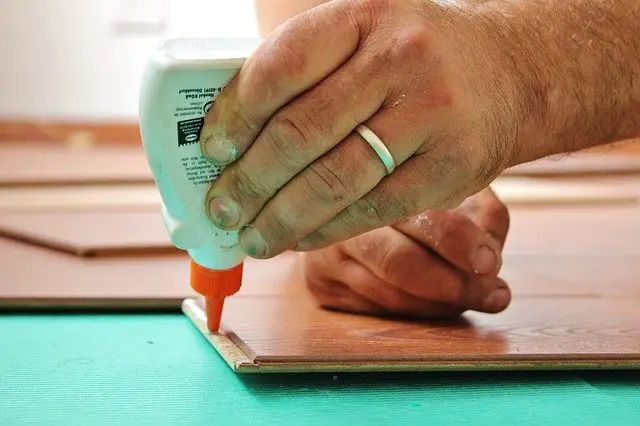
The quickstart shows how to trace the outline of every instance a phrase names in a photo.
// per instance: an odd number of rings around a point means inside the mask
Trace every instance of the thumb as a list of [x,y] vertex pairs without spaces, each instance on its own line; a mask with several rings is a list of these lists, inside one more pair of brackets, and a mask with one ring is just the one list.
[[503,204],[490,187],[488,187],[473,196],[468,198],[456,209],[468,217],[476,226],[492,235],[502,248],[506,240],[510,224],[510,219],[507,207]]

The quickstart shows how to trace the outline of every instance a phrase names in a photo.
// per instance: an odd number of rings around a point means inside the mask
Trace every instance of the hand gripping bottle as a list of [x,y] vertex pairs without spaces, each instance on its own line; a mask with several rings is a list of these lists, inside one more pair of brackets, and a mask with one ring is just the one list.
[[205,298],[208,329],[213,333],[218,331],[225,298],[236,293],[241,287],[244,252],[239,248],[237,231],[225,231],[214,226],[207,216],[205,202],[206,193],[223,169],[205,160],[199,145],[199,135],[206,113],[224,87],[235,75],[258,44],[259,40],[241,39],[173,39],[162,42],[149,58],[141,86],[139,110],[140,129],[145,153],[162,201],[161,210],[165,226],[173,244],[178,248],[187,251],[191,259],[190,279],[191,287]]

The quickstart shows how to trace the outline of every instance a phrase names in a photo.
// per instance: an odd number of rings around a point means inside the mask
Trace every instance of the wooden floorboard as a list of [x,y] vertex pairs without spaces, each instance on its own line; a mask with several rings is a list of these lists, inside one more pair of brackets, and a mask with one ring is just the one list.
[[137,254],[172,253],[178,250],[173,246],[165,229],[159,209],[147,211],[108,211],[96,211],[73,211],[69,212],[51,211],[0,212],[0,235],[9,238],[40,246],[88,257],[112,255]]
[[[330,311],[320,308],[303,288],[298,271],[294,268],[289,276],[277,276],[278,281],[247,281],[238,295],[227,300],[221,327],[224,338],[235,343],[235,349],[244,355],[243,362],[230,364],[238,373],[335,371],[495,370],[530,369],[601,369],[640,368],[640,247],[638,241],[640,226],[640,210],[636,207],[600,207],[571,207],[547,209],[512,209],[512,239],[506,248],[501,276],[510,284],[513,296],[512,304],[506,311],[495,315],[467,312],[461,319],[452,321],[419,321],[408,319],[375,317]],[[196,302],[189,302],[186,313],[209,340],[216,338],[206,331],[201,310]],[[284,291],[273,290],[261,295],[251,294],[254,286],[277,288],[284,286]]]

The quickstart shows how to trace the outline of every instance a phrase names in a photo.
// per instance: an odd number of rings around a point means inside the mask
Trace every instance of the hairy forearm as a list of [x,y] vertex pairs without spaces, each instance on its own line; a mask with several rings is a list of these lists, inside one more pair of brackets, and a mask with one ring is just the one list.
[[521,137],[515,147],[514,163],[521,163],[553,154],[576,151],[581,149],[640,136],[640,3],[636,0],[497,0],[484,2],[473,2],[495,23],[496,45],[505,61],[505,72],[512,72],[511,80],[516,86],[517,99],[515,109],[523,118]]

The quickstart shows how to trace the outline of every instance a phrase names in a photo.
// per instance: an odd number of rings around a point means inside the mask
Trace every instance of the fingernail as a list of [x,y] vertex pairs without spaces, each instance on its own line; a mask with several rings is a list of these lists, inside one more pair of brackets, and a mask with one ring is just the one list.
[[248,226],[241,231],[239,239],[241,245],[246,254],[252,257],[261,257],[265,256],[267,251],[266,242],[262,235],[254,226]]
[[487,245],[482,245],[471,255],[470,262],[471,266],[476,274],[480,274],[483,275],[495,273],[499,263],[497,251]]
[[506,288],[500,288],[493,291],[483,302],[482,307],[484,311],[489,312],[499,312],[503,310],[507,307],[509,303],[511,298],[509,290]]
[[234,201],[227,197],[219,197],[211,200],[209,204],[210,215],[215,225],[223,229],[232,229],[239,223],[241,216],[240,210],[238,206]]
[[232,141],[225,132],[220,129],[217,125],[212,125],[209,127],[205,126],[201,132],[201,139],[205,154],[207,158],[221,165],[226,165],[236,160],[238,155],[238,150]]

